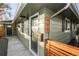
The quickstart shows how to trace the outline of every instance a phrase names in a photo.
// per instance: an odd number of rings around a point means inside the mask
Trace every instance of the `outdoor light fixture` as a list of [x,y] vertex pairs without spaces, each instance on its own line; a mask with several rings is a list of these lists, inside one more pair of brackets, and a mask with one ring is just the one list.
[[19,16],[22,18],[27,18],[24,16]]

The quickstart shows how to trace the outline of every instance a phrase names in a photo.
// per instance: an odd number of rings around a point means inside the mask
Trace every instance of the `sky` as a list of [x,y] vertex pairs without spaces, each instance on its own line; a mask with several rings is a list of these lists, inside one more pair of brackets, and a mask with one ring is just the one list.
[[78,10],[79,12],[79,3],[77,3]]
[[12,20],[15,14],[18,4],[19,3],[10,3],[9,5],[11,9],[7,11],[11,13],[11,17],[10,18],[8,14],[7,13],[7,17],[9,17],[9,20]]

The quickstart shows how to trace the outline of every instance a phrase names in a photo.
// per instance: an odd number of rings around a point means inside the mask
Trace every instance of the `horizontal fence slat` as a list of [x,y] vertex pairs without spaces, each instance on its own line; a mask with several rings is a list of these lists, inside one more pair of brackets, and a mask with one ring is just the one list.
[[51,40],[47,40],[45,48],[46,48],[46,53],[49,53],[46,55],[48,55],[55,56],[53,55],[60,56],[79,56],[79,48],[72,46],[59,42]]
[[66,52],[54,47],[51,47],[49,48],[54,49],[59,52],[62,53],[67,56],[71,56],[73,55]]

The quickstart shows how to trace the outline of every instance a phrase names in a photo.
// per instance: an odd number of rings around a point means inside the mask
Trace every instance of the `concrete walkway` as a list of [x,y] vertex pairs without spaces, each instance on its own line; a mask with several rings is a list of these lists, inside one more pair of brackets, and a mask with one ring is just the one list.
[[23,46],[23,45],[20,41],[16,36],[11,36],[13,37],[7,37],[8,39],[8,51],[7,55],[10,56],[33,56],[29,50]]

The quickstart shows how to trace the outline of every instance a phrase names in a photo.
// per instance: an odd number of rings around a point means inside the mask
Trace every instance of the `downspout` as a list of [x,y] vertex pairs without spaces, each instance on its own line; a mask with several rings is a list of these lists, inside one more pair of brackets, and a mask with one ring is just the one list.
[[50,18],[52,18],[56,16],[65,10],[70,6],[70,3],[67,3],[65,7],[60,10],[51,16]]

